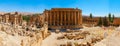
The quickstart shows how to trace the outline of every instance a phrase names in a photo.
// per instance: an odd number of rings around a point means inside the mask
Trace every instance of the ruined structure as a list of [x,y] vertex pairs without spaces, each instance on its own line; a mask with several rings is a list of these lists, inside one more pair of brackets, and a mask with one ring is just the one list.
[[12,14],[10,13],[5,13],[7,14],[0,15],[0,22],[7,23],[14,24],[17,25],[15,24],[20,25],[22,24],[22,15],[17,13],[18,12],[16,12]]
[[40,14],[38,15],[34,15],[30,16],[30,18],[29,25],[33,26],[34,25],[39,26],[43,26],[44,22],[44,16]]
[[86,25],[90,26],[95,25],[97,25],[99,21],[99,17],[92,17],[94,18],[87,17],[83,17],[83,24]]
[[76,9],[72,8],[53,8],[50,10],[45,10],[43,14],[45,15],[45,21],[49,22],[48,23],[49,28],[54,29],[66,29],[69,28],[67,29],[76,28],[81,28],[82,22],[82,10],[81,10],[77,8]]
[[[97,26],[97,25],[99,22],[100,17],[94,17],[92,18],[88,17],[84,17],[83,15],[83,25],[91,26],[95,25],[93,26]],[[113,22],[110,22],[107,17],[108,25],[113,26],[119,26],[120,24],[120,18],[114,18]],[[104,20],[103,21],[104,18],[105,17],[100,18],[102,19],[102,23],[105,23],[103,22]]]
[[[0,46],[41,46],[41,44],[42,40],[43,40],[48,36],[50,35],[50,32],[48,32],[48,24],[44,22],[43,16],[38,15],[36,16],[31,16],[30,21],[29,21],[31,25],[36,25],[34,24],[38,25],[36,24],[41,25],[42,25],[40,28],[32,27],[28,25],[26,26],[20,24],[23,24],[22,15],[17,13],[17,12],[13,13],[8,13],[1,15],[0,16],[0,31],[1,29],[0,34],[0,40],[1,38],[0,42]],[[2,43],[4,42],[5,44]],[[2,40],[3,42],[1,42]],[[16,26],[13,26],[14,25]]]
[[111,25],[115,26],[119,26],[120,24],[120,18],[115,18],[112,24]]

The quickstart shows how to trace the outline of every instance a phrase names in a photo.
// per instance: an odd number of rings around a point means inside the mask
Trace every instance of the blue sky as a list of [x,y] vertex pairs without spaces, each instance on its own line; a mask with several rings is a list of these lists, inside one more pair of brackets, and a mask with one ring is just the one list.
[[120,0],[0,0],[0,11],[3,12],[12,12],[16,11],[23,12],[28,12],[41,13],[45,10],[43,9],[59,8],[78,8],[82,10],[84,12],[81,14],[85,15],[89,15],[91,13],[95,16],[107,16],[108,12],[109,13],[115,14],[115,16],[119,16],[120,18],[120,2],[119,4]]

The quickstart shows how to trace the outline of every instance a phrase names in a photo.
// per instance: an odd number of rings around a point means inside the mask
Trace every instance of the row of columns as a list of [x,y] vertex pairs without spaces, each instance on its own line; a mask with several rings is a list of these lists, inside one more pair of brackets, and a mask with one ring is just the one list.
[[14,24],[18,24],[22,23],[22,16],[16,15],[1,15],[0,18],[0,22],[8,23],[12,23],[13,21]]
[[46,12],[47,16],[46,15],[47,18],[46,19],[48,20],[48,24],[51,25],[55,26],[54,25],[56,26],[57,24],[57,26],[66,25],[80,25],[82,21],[82,16],[81,18],[82,15],[80,11],[49,11],[48,14]]

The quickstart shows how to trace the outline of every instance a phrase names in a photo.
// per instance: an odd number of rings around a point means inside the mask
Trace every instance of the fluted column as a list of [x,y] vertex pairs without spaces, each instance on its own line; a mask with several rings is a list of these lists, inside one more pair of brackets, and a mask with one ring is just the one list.
[[63,14],[62,16],[62,11],[60,12],[61,16],[60,14],[61,18],[61,24],[62,26],[63,16],[62,18]]
[[50,11],[48,14],[48,23],[50,26]]
[[75,15],[74,17],[74,11],[72,12],[72,16],[73,20],[72,18],[73,22],[73,26],[75,23],[74,19]]
[[49,25],[51,25],[51,13],[49,11]]
[[55,14],[54,18],[55,16],[55,21],[54,22],[56,27],[57,23],[56,24],[57,19],[57,15],[55,10],[54,13],[55,11],[54,16]]
[[79,23],[78,20],[79,22],[78,11],[76,11],[76,12],[76,22],[77,26]]
[[52,10],[52,27],[54,24],[54,14]]
[[70,26],[72,23],[72,14],[70,10]]
[[64,11],[62,11],[62,17],[63,21],[62,19],[62,25],[66,24],[65,23],[64,20],[65,22],[65,18]]
[[70,10],[68,13],[68,24],[69,26],[71,22],[70,19]]
[[72,20],[72,26],[74,23],[74,16],[73,11],[71,12],[72,16],[71,14]]
[[49,16],[48,12],[45,14],[47,14],[46,16],[46,20],[48,23]]
[[68,14],[66,10],[66,25],[68,25]]
[[80,18],[80,24],[82,24],[82,11],[80,11],[80,16],[79,14]]
[[75,18],[75,26],[76,24],[76,18],[77,20],[76,15],[76,11],[74,11],[75,16],[74,14],[75,17],[74,20]]
[[53,10],[53,25],[55,25],[55,14]]
[[49,22],[51,26],[51,11],[49,17],[50,21]]
[[78,25],[80,25],[80,15],[78,10]]
[[58,14],[58,10],[56,15],[57,15],[57,26],[59,22],[58,21],[59,20],[58,17],[59,19]]
[[64,25],[66,25],[66,11],[64,11]]
[[60,12],[58,10],[58,27],[60,24]]

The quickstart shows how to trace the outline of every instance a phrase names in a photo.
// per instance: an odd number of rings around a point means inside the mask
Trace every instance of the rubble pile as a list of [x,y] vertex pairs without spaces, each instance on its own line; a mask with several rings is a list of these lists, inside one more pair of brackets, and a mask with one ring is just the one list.
[[43,39],[44,39],[49,35],[50,35],[50,31],[49,34],[47,29],[48,29],[48,28],[46,24],[45,23],[43,27],[38,29],[39,28],[33,29],[35,30],[31,29],[29,28],[31,27],[27,27],[23,28],[22,26],[15,25],[15,26],[7,24],[0,24],[0,31],[1,29],[0,34],[0,46],[40,46]]
[[111,30],[111,27],[110,29],[108,28],[105,29],[100,27],[93,27],[89,28],[85,28],[79,31],[71,31],[63,33],[64,34],[58,37],[57,36],[57,40],[66,40],[66,43],[64,44],[60,44],[60,46],[92,46],[96,45],[96,43],[100,42],[109,36],[111,36],[114,31],[114,29]]

